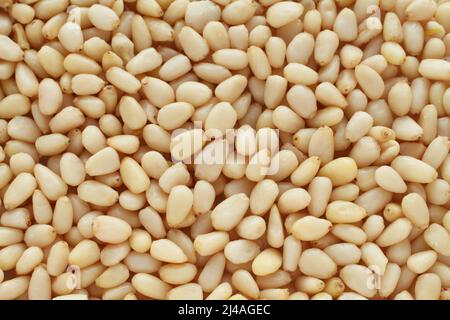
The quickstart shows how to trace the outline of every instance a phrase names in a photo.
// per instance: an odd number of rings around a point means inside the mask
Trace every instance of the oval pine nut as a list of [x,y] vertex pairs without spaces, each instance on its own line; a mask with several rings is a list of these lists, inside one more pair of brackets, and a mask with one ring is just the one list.
[[124,221],[118,218],[106,216],[102,215],[95,218],[92,223],[92,228],[94,236],[100,240],[104,242],[111,243],[119,243],[124,241],[128,239],[131,234],[131,227]]

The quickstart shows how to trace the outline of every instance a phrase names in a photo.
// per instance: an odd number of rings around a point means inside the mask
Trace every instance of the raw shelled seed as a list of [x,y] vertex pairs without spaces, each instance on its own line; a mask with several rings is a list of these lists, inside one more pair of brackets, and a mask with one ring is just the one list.
[[297,0],[66,0],[0,1],[0,299],[95,299],[116,300],[155,299],[286,299],[295,300],[450,299],[450,0]]

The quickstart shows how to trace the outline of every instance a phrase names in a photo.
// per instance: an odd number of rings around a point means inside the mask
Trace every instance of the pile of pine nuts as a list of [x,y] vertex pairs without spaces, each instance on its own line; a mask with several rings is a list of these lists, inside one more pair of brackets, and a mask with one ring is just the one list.
[[[0,0],[0,299],[289,299],[296,300],[399,299],[450,300],[450,0],[33,0]],[[218,161],[208,163],[208,154]]]

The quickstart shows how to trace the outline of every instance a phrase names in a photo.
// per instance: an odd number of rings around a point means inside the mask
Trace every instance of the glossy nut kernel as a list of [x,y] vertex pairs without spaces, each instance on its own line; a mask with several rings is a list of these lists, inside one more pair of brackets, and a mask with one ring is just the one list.
[[226,199],[219,204],[215,207],[211,214],[211,218],[212,224],[217,230],[221,230],[228,231],[235,227],[241,220],[245,214],[249,207],[250,201],[248,197],[244,194],[238,193]]
[[337,200],[339,201],[334,201],[330,203],[327,207],[326,211],[326,215],[327,219],[333,223],[354,223],[360,221],[365,218],[367,214],[364,208],[357,205],[351,202],[343,201]]
[[120,243],[128,239],[131,234],[131,229],[129,225],[124,221],[118,218],[106,216],[97,216],[93,221],[92,228],[94,236],[100,240],[104,242],[111,243]]
[[318,218],[311,216],[308,216],[301,218],[295,222],[292,226],[291,230],[292,234],[296,239],[304,241],[312,241],[317,240],[321,238],[327,234],[330,230],[332,226],[331,222],[327,220]]

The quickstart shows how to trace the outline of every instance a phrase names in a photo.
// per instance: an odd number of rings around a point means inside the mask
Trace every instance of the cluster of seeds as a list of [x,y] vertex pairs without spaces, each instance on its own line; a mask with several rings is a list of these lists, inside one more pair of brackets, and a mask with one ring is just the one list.
[[0,299],[450,299],[450,87],[450,1],[446,0],[211,0],[0,0]]

